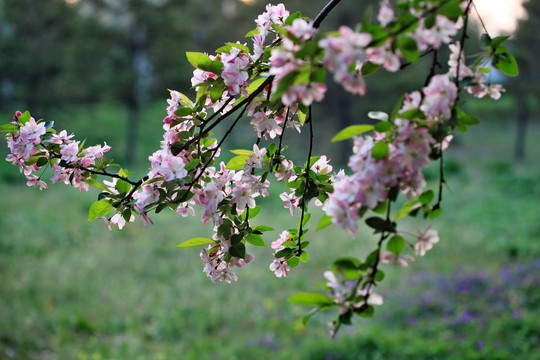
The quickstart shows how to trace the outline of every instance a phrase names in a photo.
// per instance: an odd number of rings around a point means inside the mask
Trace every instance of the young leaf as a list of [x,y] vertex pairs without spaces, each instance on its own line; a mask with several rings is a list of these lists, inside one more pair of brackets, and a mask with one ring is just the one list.
[[374,130],[372,125],[352,125],[340,131],[331,141],[334,142],[345,140],[353,137],[368,131]]
[[253,234],[250,234],[245,238],[248,243],[254,246],[262,247],[266,246],[265,245],[263,238],[259,235],[255,234],[251,233]]
[[419,198],[419,201],[423,204],[425,205],[430,203],[433,199],[434,197],[434,193],[432,190],[428,190],[424,192],[423,192]]
[[309,213],[305,213],[301,223],[299,221],[299,227],[305,227],[311,218],[311,214]]
[[110,201],[104,200],[100,200],[102,201],[97,201],[92,204],[89,211],[89,221],[93,221],[94,220],[98,217],[106,216],[113,208],[113,207]]
[[294,258],[291,258],[286,261],[288,265],[292,268],[296,267],[300,262],[300,259],[296,257],[292,257]]
[[186,55],[188,60],[193,66],[202,70],[210,67],[212,62],[212,59],[205,54],[204,53],[196,52],[186,52]]
[[403,55],[406,60],[412,63],[417,61],[419,59],[420,53],[418,50],[416,41],[410,37],[401,37],[396,40],[396,46],[400,51]]
[[315,231],[319,231],[328,226],[332,223],[332,217],[328,215],[324,215],[319,222],[317,227]]
[[110,190],[109,188],[93,179],[83,179],[84,182],[87,183],[92,186],[105,191],[109,192]]
[[294,304],[308,306],[321,306],[333,304],[334,302],[332,299],[325,295],[320,293],[306,292],[302,292],[293,295],[288,298],[288,301]]
[[374,130],[378,132],[385,132],[391,129],[392,127],[392,123],[388,121],[381,121],[383,122],[376,123],[374,126]]
[[117,189],[119,193],[128,193],[131,189],[131,184],[123,180],[119,179],[116,184],[116,189]]
[[399,236],[394,236],[388,241],[387,246],[387,250],[391,252],[396,255],[400,255],[404,248],[405,244],[405,242],[403,238]]
[[240,155],[231,159],[227,164],[226,168],[230,170],[241,170],[245,164],[249,159],[249,156],[245,155]]
[[517,63],[514,57],[507,52],[500,55],[496,55],[494,65],[498,70],[507,75],[512,76],[518,76],[519,72]]
[[215,244],[215,241],[209,238],[197,237],[185,241],[175,247],[182,248],[184,248],[197,246],[204,245]]
[[248,156],[252,154],[254,154],[254,152],[250,150],[240,149],[236,149],[234,150],[230,150],[231,153],[238,155],[244,155]]
[[254,231],[266,232],[267,231],[273,231],[274,229],[274,228],[264,225],[258,225],[253,228]]
[[388,156],[389,152],[389,148],[387,143],[383,141],[380,141],[376,143],[372,149],[372,156],[376,159],[380,160]]

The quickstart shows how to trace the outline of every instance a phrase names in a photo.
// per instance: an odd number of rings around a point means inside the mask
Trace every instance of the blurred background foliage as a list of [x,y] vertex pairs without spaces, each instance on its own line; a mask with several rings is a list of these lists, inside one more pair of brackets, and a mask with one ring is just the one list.
[[[403,270],[388,268],[384,287],[379,290],[387,302],[371,321],[358,321],[356,329],[346,330],[338,340],[329,340],[322,329],[329,317],[319,316],[305,329],[298,320],[307,309],[288,305],[285,299],[297,290],[314,291],[305,284],[325,282],[320,274],[329,267],[329,257],[352,253],[362,257],[373,244],[367,229],[353,243],[345,233],[333,227],[312,235],[313,260],[294,270],[288,280],[276,279],[267,268],[272,256],[267,248],[255,253],[258,261],[240,272],[238,284],[213,284],[203,275],[196,249],[179,251],[173,247],[187,238],[209,232],[195,219],[179,219],[176,214],[160,214],[153,228],[143,229],[138,223],[121,232],[109,232],[96,223],[85,223],[87,211],[96,194],[79,194],[58,184],[43,192],[26,188],[23,175],[5,161],[0,166],[0,359],[261,359],[271,352],[276,359],[540,359],[540,297],[539,290],[540,226],[540,178],[538,104],[540,0],[526,1],[527,18],[522,21],[508,44],[521,66],[519,78],[500,78],[509,92],[499,101],[466,99],[469,112],[477,114],[483,123],[455,140],[445,162],[448,183],[443,216],[434,223],[443,238],[432,253]],[[146,157],[159,147],[169,88],[194,96],[189,88],[192,69],[185,57],[185,51],[212,52],[225,42],[238,40],[255,27],[253,20],[265,9],[263,0],[0,0],[0,114],[7,123],[15,110],[29,110],[37,118],[46,118],[91,144],[106,142],[112,146],[111,157],[142,175],[147,171]],[[337,168],[345,166],[351,143],[330,144],[330,138],[346,125],[368,122],[367,111],[391,111],[401,94],[421,87],[428,63],[420,62],[396,76],[380,71],[368,78],[368,95],[361,98],[346,93],[329,78],[327,98],[315,110],[316,155],[328,154]],[[333,30],[343,23],[354,27],[378,1],[343,1],[325,21],[321,30]],[[264,199],[267,208],[257,219],[280,230],[286,224],[295,224],[278,200]],[[327,0],[286,0],[287,9],[314,18]],[[305,158],[305,139],[288,133],[289,157],[301,162]],[[248,147],[256,135],[247,123],[229,143],[230,148]],[[436,187],[438,165],[426,169],[426,178]],[[471,33],[467,54],[478,52],[477,35]],[[410,231],[427,224],[411,220]],[[441,54],[441,71],[445,71],[445,54]],[[8,150],[3,145],[0,154],[4,158]]]

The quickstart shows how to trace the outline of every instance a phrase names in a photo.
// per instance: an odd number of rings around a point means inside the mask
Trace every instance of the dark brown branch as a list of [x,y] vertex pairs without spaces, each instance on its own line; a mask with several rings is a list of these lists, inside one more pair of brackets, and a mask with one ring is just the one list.
[[313,28],[318,28],[321,24],[324,19],[325,19],[335,6],[341,2],[341,0],[331,0],[316,17],[313,23]]

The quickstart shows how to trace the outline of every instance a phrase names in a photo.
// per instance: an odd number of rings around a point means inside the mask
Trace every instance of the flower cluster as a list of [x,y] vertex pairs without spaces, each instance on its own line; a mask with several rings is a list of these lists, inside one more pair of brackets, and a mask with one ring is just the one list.
[[42,180],[42,175],[36,175],[32,172],[43,171],[49,167],[54,171],[50,182],[63,181],[83,191],[89,191],[88,181],[91,177],[91,169],[101,167],[98,163],[111,148],[106,144],[88,147],[83,149],[79,141],[70,140],[74,135],[70,135],[64,130],[57,134],[52,130],[53,122],[46,123],[37,121],[27,112],[23,113],[17,111],[10,125],[11,130],[6,137],[10,153],[5,159],[11,163],[18,166],[27,178],[27,185],[39,187],[41,191],[47,188],[47,183]]

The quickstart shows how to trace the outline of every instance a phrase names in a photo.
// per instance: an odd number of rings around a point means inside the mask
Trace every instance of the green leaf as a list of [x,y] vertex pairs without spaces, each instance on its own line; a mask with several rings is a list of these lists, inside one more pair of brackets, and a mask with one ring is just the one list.
[[315,231],[319,231],[332,224],[332,217],[328,215],[324,215],[319,222],[317,227]]
[[395,220],[397,220],[407,216],[413,210],[419,207],[419,201],[417,200],[413,200],[403,204],[403,205],[401,209],[395,214],[394,219]]
[[518,76],[519,72],[517,63],[514,57],[510,54],[506,52],[506,53],[499,55],[495,55],[495,60],[493,65],[500,71],[505,74],[511,76]]
[[388,121],[381,121],[383,122],[376,123],[374,126],[374,130],[378,132],[385,132],[391,129],[392,127],[392,123]]
[[195,159],[189,162],[189,163],[185,165],[184,169],[187,171],[189,171],[197,167],[197,166],[201,161],[201,159]]
[[420,53],[418,50],[416,41],[410,37],[401,37],[396,40],[396,46],[400,51],[406,60],[412,63],[417,61],[419,59]]
[[106,186],[103,184],[102,184],[95,180],[91,179],[83,179],[84,182],[92,186],[105,191],[110,192],[110,189]]
[[225,84],[221,81],[217,81],[212,87],[210,93],[211,101],[215,103],[216,102],[221,98],[226,88]]
[[287,248],[283,249],[274,254],[274,257],[277,259],[279,259],[287,256],[291,254],[293,250],[290,248]]
[[302,252],[299,258],[302,262],[308,262],[309,260],[309,256],[307,252],[306,251],[302,251]]
[[333,304],[334,302],[332,299],[325,295],[320,293],[308,292],[303,292],[292,295],[288,299],[288,301],[294,304],[308,306],[321,306]]
[[226,168],[230,170],[242,170],[245,164],[249,159],[249,156],[245,155],[240,155],[231,159],[227,164]]
[[490,45],[493,46],[495,48],[499,46],[511,36],[499,36],[492,39],[491,38]]
[[376,72],[380,67],[380,65],[374,64],[370,62],[367,62],[362,65],[361,72],[363,77],[366,77]]
[[254,152],[250,150],[240,149],[236,149],[234,150],[230,150],[231,153],[238,155],[244,155],[248,156],[252,154],[254,154]]
[[307,115],[307,114],[301,111],[300,110],[297,114],[299,120],[302,125],[304,125]]
[[405,243],[404,239],[400,236],[395,235],[397,236],[394,236],[388,241],[387,246],[387,250],[391,252],[396,255],[400,255],[404,248],[405,244]]
[[437,13],[446,17],[452,20],[452,21],[456,21],[459,17],[463,15],[463,11],[457,1],[450,1],[441,6],[438,10]]
[[36,163],[37,166],[40,167],[44,166],[44,165],[48,164],[48,160],[49,161],[47,157],[39,157],[39,158]]
[[1,126],[0,127],[2,130],[2,132],[14,132],[18,130],[20,128],[16,125],[10,124],[6,124]]
[[372,149],[372,155],[374,159],[380,160],[388,156],[389,152],[389,148],[387,143],[383,141],[380,141],[376,143]]
[[110,201],[106,200],[100,200],[102,201],[97,201],[93,203],[90,207],[89,214],[89,221],[93,221],[94,220],[98,217],[106,216],[114,207],[112,205]]
[[18,117],[18,121],[22,124],[20,125],[25,125],[31,119],[31,115],[30,115],[29,111],[25,111],[22,115]]
[[246,34],[245,37],[253,37],[255,35],[260,33],[259,29],[255,29],[251,31]]
[[428,190],[424,192],[423,192],[419,198],[419,200],[422,204],[426,205],[430,203],[433,199],[434,197],[434,193],[432,190]]
[[296,257],[292,257],[294,258],[291,258],[286,261],[288,265],[292,268],[296,267],[300,262],[300,259]]
[[175,115],[179,117],[183,117],[188,116],[193,114],[194,110],[194,109],[187,107],[183,107],[181,108],[180,108],[175,111]]
[[395,224],[378,217],[371,217],[365,220],[365,221],[368,226],[378,231],[383,232],[383,231],[390,232],[395,232]]
[[263,232],[269,231],[273,231],[274,229],[274,228],[264,225],[258,225],[253,228],[253,230]]
[[439,207],[439,208],[434,209],[429,213],[428,213],[427,217],[430,219],[434,219],[443,213],[443,209]]
[[288,240],[284,242],[280,245],[287,247],[296,247],[296,245],[297,245],[295,241],[291,240]]
[[116,189],[117,189],[119,193],[128,193],[131,189],[131,184],[123,180],[119,179],[116,183]]
[[243,242],[239,242],[235,244],[229,249],[229,254],[234,257],[245,259],[246,250],[245,245]]
[[309,213],[305,213],[303,218],[300,224],[300,221],[298,225],[298,226],[303,228],[304,227],[305,227],[311,218],[311,214]]
[[285,20],[285,25],[287,26],[291,26],[293,21],[297,18],[301,18],[301,16],[302,16],[300,12],[296,12],[292,14]]
[[479,119],[476,117],[472,115],[467,114],[464,112],[459,108],[457,108],[457,115],[459,122],[460,125],[476,125],[480,123]]
[[197,246],[204,245],[215,244],[215,242],[213,239],[200,237],[196,237],[185,241],[175,247],[182,248],[184,248]]
[[360,311],[355,311],[356,314],[361,317],[368,318],[372,318],[374,315],[375,310],[373,306],[369,305],[368,305]]
[[212,64],[212,60],[210,57],[203,53],[197,52],[186,52],[186,55],[188,60],[193,66],[202,70],[208,69],[211,65]]
[[311,74],[310,78],[311,82],[318,83],[324,83],[325,81],[326,69],[324,68],[320,68],[311,73]]
[[263,247],[265,246],[265,243],[263,239],[260,235],[255,234],[251,233],[253,234],[250,234],[245,238],[248,243],[254,246]]
[[[250,208],[249,211],[249,219],[251,219],[257,216],[261,210],[263,208],[260,206],[255,206],[254,208]],[[246,221],[246,215],[248,212],[247,210],[242,213],[242,220]]]
[[147,185],[153,183],[161,181],[165,180],[164,179],[163,177],[158,177],[151,179],[145,182],[143,185]]
[[246,89],[247,93],[250,95],[262,85],[267,79],[265,78],[259,78],[250,83]]
[[368,131],[374,130],[372,125],[353,125],[347,127],[339,132],[337,135],[333,137],[331,141],[334,142],[345,140],[353,137]]

